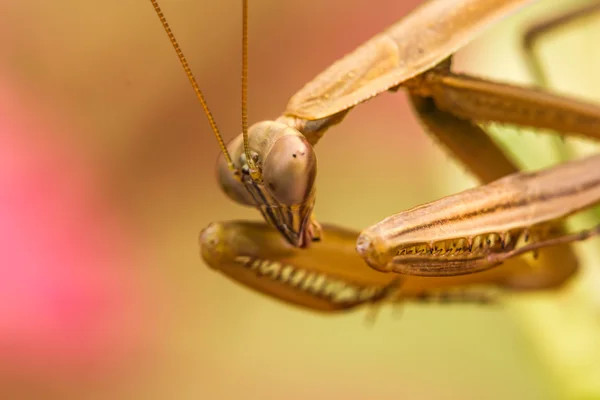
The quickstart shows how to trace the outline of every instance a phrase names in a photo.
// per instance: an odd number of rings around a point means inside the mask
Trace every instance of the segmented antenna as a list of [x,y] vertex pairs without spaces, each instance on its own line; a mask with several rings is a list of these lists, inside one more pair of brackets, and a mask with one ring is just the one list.
[[[227,149],[213,117],[210,111],[202,93],[193,75],[186,59],[166,20],[162,11],[156,0],[150,0],[158,17],[162,24],[164,29],[168,36],[171,43],[196,94],[202,106],[207,117],[224,156],[229,168],[232,172],[236,170],[233,164],[229,153]],[[244,137],[245,147],[247,144],[247,132]],[[249,153],[249,148],[246,148],[247,157]]]
[[241,109],[241,115],[242,131],[244,146],[244,150],[249,169],[250,174],[253,180],[256,181],[260,180],[260,174],[256,167],[255,162],[250,153],[248,134],[247,102],[248,70],[248,0],[243,0],[242,53],[242,74]]

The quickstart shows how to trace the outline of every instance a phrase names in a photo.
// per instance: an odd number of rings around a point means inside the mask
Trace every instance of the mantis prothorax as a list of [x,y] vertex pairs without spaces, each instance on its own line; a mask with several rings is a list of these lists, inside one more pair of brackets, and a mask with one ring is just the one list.
[[[256,271],[255,261],[282,263],[285,256],[278,250],[293,251],[294,257],[305,254],[311,265],[326,276],[336,262],[324,257],[311,243],[320,240],[322,229],[312,216],[315,200],[316,159],[313,148],[328,128],[342,121],[351,108],[386,91],[407,90],[416,113],[425,128],[449,148],[485,184],[519,171],[477,124],[495,122],[545,129],[595,138],[600,137],[600,107],[532,88],[499,83],[451,72],[451,56],[487,27],[533,1],[521,0],[437,0],[429,1],[331,66],[292,97],[283,115],[273,121],[260,122],[247,129],[245,105],[245,72],[242,87],[242,134],[225,146],[189,68],[155,0],[151,0],[201,101],[222,149],[218,168],[222,189],[236,202],[257,207],[268,223],[275,227],[288,244],[273,248],[265,245],[265,238],[274,234],[265,227],[254,225],[249,228],[240,223],[230,223],[203,233],[201,240],[203,255],[209,264],[235,276],[233,265],[251,265],[246,271]],[[355,258],[354,241],[359,237],[356,248],[373,268],[405,274],[439,276],[448,275],[440,286],[461,284],[458,275],[481,271],[524,252],[551,245],[553,265],[547,267],[548,277],[532,274],[530,280],[521,273],[487,281],[510,287],[530,288],[556,286],[575,271],[577,262],[567,243],[597,233],[593,231],[564,236],[559,223],[563,217],[595,203],[599,194],[596,180],[586,172],[579,182],[567,181],[562,190],[549,186],[547,179],[582,171],[580,164],[571,163],[537,175],[518,174],[468,192],[404,212],[383,221],[357,235],[340,233],[333,228],[325,229],[324,240],[338,243],[320,244],[341,257],[351,242]],[[244,283],[289,301],[310,306],[310,299],[299,299],[289,288],[257,279],[244,279]],[[406,229],[428,224],[420,237],[406,236]],[[247,1],[243,1],[244,17],[244,71],[246,62]],[[357,272],[357,283],[368,282],[366,266]],[[453,201],[457,204],[478,198],[460,209],[443,209]],[[428,221],[423,220],[423,209],[439,211]],[[481,207],[505,210],[488,219],[490,213]],[[402,275],[385,273],[386,279],[409,279]],[[511,189],[511,199],[501,196],[504,189]],[[515,216],[524,214],[529,218],[508,221]],[[600,159],[591,158],[585,162],[600,164]],[[230,240],[233,232],[243,241]],[[600,10],[600,5],[594,5],[588,11]],[[488,275],[479,272],[475,281]],[[524,271],[527,264],[516,259]],[[569,209],[561,211],[562,204],[569,204]],[[564,19],[546,28],[565,23]],[[576,197],[577,205],[570,205]]]

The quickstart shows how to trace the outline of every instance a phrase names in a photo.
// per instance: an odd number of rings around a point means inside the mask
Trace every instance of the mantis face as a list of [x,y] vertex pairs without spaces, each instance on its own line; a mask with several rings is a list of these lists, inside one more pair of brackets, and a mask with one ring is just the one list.
[[241,134],[227,145],[236,172],[232,173],[223,156],[218,157],[218,179],[223,190],[231,199],[241,204],[255,206],[261,213],[267,222],[276,228],[293,247],[307,247],[311,241],[319,240],[320,230],[311,217],[315,202],[315,181],[317,170],[316,156],[312,147],[301,133],[282,123],[267,121],[257,123],[250,128],[248,133],[250,153],[259,178],[252,176],[244,148]]

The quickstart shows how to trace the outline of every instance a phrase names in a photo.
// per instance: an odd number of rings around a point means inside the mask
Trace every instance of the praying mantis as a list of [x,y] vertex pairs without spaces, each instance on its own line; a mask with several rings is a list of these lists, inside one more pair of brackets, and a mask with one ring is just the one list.
[[[242,133],[225,146],[201,92],[156,0],[151,1],[204,109],[221,148],[218,170],[221,188],[235,202],[256,207],[268,224],[239,221],[212,224],[200,233],[201,254],[206,263],[231,278],[272,297],[316,311],[338,311],[384,300],[439,297],[449,300],[485,300],[485,296],[474,295],[468,290],[481,284],[516,290],[531,290],[559,286],[577,270],[577,260],[568,243],[597,235],[599,227],[567,235],[560,224],[564,218],[600,201],[600,177],[592,170],[600,165],[600,155],[569,162],[544,171],[529,173],[520,171],[485,132],[480,123],[498,122],[596,138],[600,138],[600,107],[533,88],[500,83],[451,72],[452,55],[490,25],[526,6],[532,0],[431,0],[326,69],[291,98],[283,115],[273,121],[261,121],[248,128],[246,111],[247,1],[243,1]],[[330,127],[340,123],[352,108],[382,93],[404,89],[421,124],[461,161],[485,185],[393,215],[359,233],[330,225],[319,225],[314,216],[317,161],[313,147]],[[533,37],[580,16],[581,12],[534,29],[525,37],[531,42]],[[543,249],[535,266],[518,256]],[[453,287],[466,289],[451,297]],[[586,12],[600,9],[595,3]]]

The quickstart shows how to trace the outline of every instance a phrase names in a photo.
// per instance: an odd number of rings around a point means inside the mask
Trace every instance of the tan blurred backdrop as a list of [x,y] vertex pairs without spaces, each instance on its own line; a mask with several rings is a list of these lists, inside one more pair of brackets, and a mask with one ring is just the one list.
[[[97,327],[100,343],[110,334],[113,345],[107,345],[104,358],[77,351],[90,345],[75,332],[66,352],[10,352],[11,358],[0,357],[2,398],[159,399],[227,399],[231,398],[348,399],[555,399],[563,391],[551,358],[535,343],[538,339],[521,312],[508,307],[488,309],[470,306],[406,306],[399,317],[391,307],[384,307],[373,326],[367,325],[365,310],[338,316],[317,315],[273,301],[243,288],[207,268],[198,257],[197,233],[212,221],[259,218],[257,211],[232,204],[218,188],[214,168],[219,148],[149,1],[75,2],[71,1],[9,0],[0,4],[1,73],[19,93],[34,100],[37,107],[59,117],[69,128],[49,130],[44,140],[61,143],[84,160],[95,195],[102,198],[102,216],[117,221],[107,236],[123,235],[128,254],[112,248],[117,272],[106,277],[108,298],[117,293],[136,306],[121,307],[118,299],[112,307],[120,318],[104,317],[107,322]],[[419,129],[403,94],[385,94],[357,108],[318,144],[319,165],[317,214],[320,220],[360,229],[388,215],[470,186],[475,183]],[[325,67],[410,11],[419,1],[362,0],[289,2],[258,0],[250,2],[249,115],[251,122],[278,116],[293,93]],[[163,10],[181,44],[224,136],[231,139],[240,132],[240,54],[241,10],[239,1],[161,0]],[[494,27],[457,56],[456,67],[509,81],[531,81],[519,52],[519,33],[530,23],[558,9],[557,2],[548,0]],[[567,82],[563,90],[588,90],[599,65],[598,29],[589,28],[578,40],[545,53],[554,82]],[[130,284],[120,285],[124,268]],[[29,118],[35,120],[40,114],[32,107]],[[562,1],[560,8],[583,2]],[[565,344],[575,338],[563,336]]]

